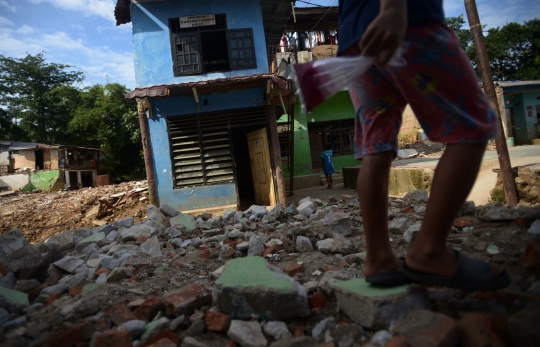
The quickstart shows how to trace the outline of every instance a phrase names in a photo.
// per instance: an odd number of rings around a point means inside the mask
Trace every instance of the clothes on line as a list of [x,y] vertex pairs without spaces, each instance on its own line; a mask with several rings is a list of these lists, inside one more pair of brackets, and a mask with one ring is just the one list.
[[338,30],[320,30],[318,31],[290,32],[284,32],[280,44],[280,48],[282,52],[287,51],[290,46],[297,46],[300,51],[313,49],[311,48],[321,45],[338,45]]

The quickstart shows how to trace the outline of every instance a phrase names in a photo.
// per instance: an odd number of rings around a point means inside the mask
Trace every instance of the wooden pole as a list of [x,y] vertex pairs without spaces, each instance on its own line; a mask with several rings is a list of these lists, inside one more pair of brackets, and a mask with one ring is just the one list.
[[283,172],[281,158],[281,150],[279,140],[279,136],[277,126],[277,120],[272,97],[268,92],[267,97],[267,112],[269,119],[268,125],[269,123],[270,140],[272,147],[272,154],[275,170],[275,176],[277,188],[277,200],[286,207],[287,203]]
[[507,206],[515,206],[518,202],[518,197],[505,136],[498,102],[492,76],[479,17],[476,5],[475,0],[464,0],[466,10],[472,36],[477,56],[480,74],[485,92],[496,115],[497,121],[498,135],[495,139],[496,147],[501,173],[503,180],[503,185],[506,197]]
[[140,127],[144,158],[145,162],[145,166],[147,178],[150,204],[159,207],[159,201],[157,193],[155,175],[153,165],[154,162],[150,139],[150,135],[148,126],[148,122],[146,114],[146,107],[147,109],[146,100],[137,98],[137,102],[139,121]]

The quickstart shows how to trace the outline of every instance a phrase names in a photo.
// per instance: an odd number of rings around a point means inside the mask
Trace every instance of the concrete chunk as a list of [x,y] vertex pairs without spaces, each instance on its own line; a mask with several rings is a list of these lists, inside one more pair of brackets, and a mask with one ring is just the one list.
[[227,333],[228,336],[243,347],[266,347],[268,342],[262,333],[261,328],[259,323],[255,322],[249,322],[238,320],[232,320],[230,327]]
[[142,244],[141,243],[141,248],[143,252],[154,258],[159,257],[162,255],[161,246],[159,241],[156,235],[152,236],[152,237]]
[[133,217],[129,217],[127,218],[114,221],[113,226],[116,230],[118,230],[124,228],[129,228],[133,226],[134,224],[134,219]]
[[142,224],[138,224],[131,227],[127,229],[125,229],[121,232],[121,236],[124,241],[136,241],[138,237],[142,236],[149,238],[153,236],[158,234],[158,230],[151,226]]
[[373,286],[366,282],[365,279],[359,278],[347,281],[336,281],[333,286],[337,299],[337,305],[339,309],[353,320],[362,326],[371,329],[383,329],[388,328],[392,321],[396,321],[402,319],[411,311],[415,309],[430,309],[429,298],[427,291],[422,288],[409,285],[405,285],[393,287],[381,287]]
[[224,312],[228,313],[235,319],[250,319],[254,314],[266,320],[282,320],[299,317],[305,317],[309,315],[309,311],[306,288],[297,283],[294,279],[286,275],[280,270],[268,264],[265,259],[258,257],[247,257],[229,260],[226,264],[222,274],[216,282],[212,293],[214,300]]
[[194,219],[190,214],[185,214],[181,213],[176,216],[170,219],[170,223],[171,227],[178,225],[184,226],[184,230],[185,230],[189,232],[194,230],[196,226],[196,223]]
[[171,206],[167,204],[162,204],[159,209],[165,216],[169,217],[173,217],[177,216],[180,212],[178,210]]
[[83,264],[84,264],[84,261],[78,258],[73,257],[71,256],[67,256],[52,264],[55,266],[60,269],[72,274],[76,272],[74,271]]
[[344,236],[349,236],[351,233],[352,223],[350,219],[350,215],[348,213],[340,212],[329,212],[322,220],[322,224],[327,227],[327,235],[331,237],[333,233],[341,234]]
[[190,315],[197,309],[205,305],[211,304],[211,292],[206,288],[198,284],[193,284],[177,290],[169,292],[164,295],[163,300],[166,306],[166,311],[168,316],[174,317],[182,315]]

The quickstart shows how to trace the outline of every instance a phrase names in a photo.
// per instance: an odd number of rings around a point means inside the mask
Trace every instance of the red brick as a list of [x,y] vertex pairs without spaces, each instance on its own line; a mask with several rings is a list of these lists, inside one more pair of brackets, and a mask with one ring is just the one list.
[[168,242],[165,242],[165,249],[171,250],[174,251],[175,249],[170,242],[166,241]]
[[54,294],[50,296],[46,299],[45,298],[44,305],[48,305],[59,299],[60,295],[58,294]]
[[121,304],[119,305],[113,306],[107,313],[107,314],[113,322],[115,324],[118,326],[126,322],[127,321],[137,319],[137,318],[133,312],[126,306],[128,305]]
[[135,282],[138,278],[138,274],[134,274],[129,280],[130,283]]
[[401,211],[405,213],[410,213],[414,212],[414,208],[409,206],[410,207],[403,208]]
[[156,298],[148,298],[136,309],[134,313],[137,318],[143,320],[151,321],[159,311],[165,311],[165,306],[163,302]]
[[296,337],[300,337],[305,336],[305,332],[306,328],[305,326],[300,324],[295,324],[293,328],[293,336]]
[[460,217],[454,220],[453,226],[457,228],[461,228],[474,224],[475,220],[473,217],[467,216],[463,216],[465,217]]
[[211,292],[206,288],[198,284],[193,284],[165,294],[163,298],[166,308],[167,316],[174,317],[184,314],[185,315],[190,315],[198,308],[211,303]]
[[228,341],[226,346],[229,347],[237,347],[237,345],[234,340],[230,340]]
[[236,241],[236,245],[238,245],[244,242],[244,240],[240,238],[239,237]]
[[262,257],[266,258],[266,256],[273,253],[274,251],[274,247],[272,246],[273,247],[266,248],[262,255]]
[[350,265],[346,260],[342,259],[341,259],[338,264],[338,267],[341,268],[349,267]]
[[326,266],[325,266],[323,270],[325,271],[323,272],[334,271],[338,270],[338,269],[332,266],[328,265]]
[[528,267],[535,267],[539,265],[540,265],[540,241],[536,240],[530,240],[527,245],[525,252],[522,257],[521,261],[521,265]]
[[311,312],[315,312],[323,308],[329,301],[330,300],[328,296],[323,293],[318,292],[308,298],[308,302],[309,306]]
[[533,220],[520,218],[515,220],[514,220],[507,224],[509,226],[517,226],[523,229],[527,229],[530,228],[531,224],[532,224]]
[[106,347],[131,347],[132,345],[131,339],[128,331],[125,329],[119,330],[114,329],[103,332],[96,336],[95,342],[95,346]]
[[108,315],[101,315],[101,317],[97,319],[97,320],[95,323],[95,330],[99,332],[103,332],[107,330],[111,329],[112,323],[111,325],[111,320],[106,316]]
[[169,346],[167,345],[160,345],[159,342],[162,341],[166,340],[174,344],[171,346],[175,346],[179,344],[179,342],[177,334],[173,332],[170,328],[165,328],[155,335],[146,341],[144,344],[140,345],[140,347],[161,346]]
[[208,259],[211,255],[212,254],[210,250],[208,249],[206,249],[202,251],[200,257],[203,259]]
[[509,345],[509,340],[506,328],[506,326],[502,317],[483,313],[466,313],[459,322],[463,335],[460,346],[465,347],[483,347],[487,346],[492,347],[504,347]]
[[285,266],[287,267],[283,270],[288,273],[291,277],[299,273],[303,273],[305,271],[304,267],[296,262],[291,262]]
[[398,323],[393,329],[394,334],[402,337],[406,344],[413,346],[448,347],[458,346],[462,333],[459,324],[453,319],[442,314],[425,310],[414,310],[408,314],[406,318]]
[[69,292],[69,294],[71,297],[75,297],[76,296],[82,291],[83,287],[84,286],[75,286],[77,287],[73,287]]
[[208,330],[211,331],[226,333],[229,327],[231,320],[231,316],[225,313],[208,311],[206,314],[206,325]]
[[236,240],[228,238],[224,243],[224,244],[228,244],[230,247],[234,249],[236,246]]
[[43,284],[32,290],[31,290],[27,293],[29,297],[29,301],[32,302],[39,296],[42,290],[48,287],[48,284],[44,283]]
[[6,276],[9,272],[6,267],[2,264],[0,262],[0,274],[3,274],[1,275]]
[[45,280],[44,284],[45,283],[50,286],[56,285],[59,281],[61,279],[57,276],[55,275],[51,275]]
[[112,271],[107,268],[104,267],[99,269],[95,272],[95,276],[96,278],[103,273],[104,273],[108,276],[110,273]]
[[401,337],[398,336],[393,338],[384,346],[387,347],[409,347]]
[[[91,321],[87,321],[83,323],[75,325],[68,329],[61,330],[58,332],[54,333],[53,337],[46,343],[50,346],[59,347],[71,347],[86,341],[90,339],[94,331],[94,323]],[[120,347],[119,345],[114,347]]]
[[149,238],[146,236],[141,235],[137,237],[137,241],[144,242],[146,242]]

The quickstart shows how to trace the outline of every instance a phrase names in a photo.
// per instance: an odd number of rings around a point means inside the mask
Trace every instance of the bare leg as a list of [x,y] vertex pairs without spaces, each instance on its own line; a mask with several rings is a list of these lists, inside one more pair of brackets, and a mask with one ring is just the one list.
[[367,256],[362,274],[367,277],[379,273],[398,270],[401,266],[400,262],[393,254],[389,240],[388,229],[388,186],[390,167],[394,157],[393,152],[384,152],[366,156],[363,159],[361,168],[357,183],[357,189],[361,206],[362,215],[366,238]]
[[329,185],[331,189],[333,186],[333,178],[332,174],[329,174]]
[[[454,219],[462,206],[474,183],[480,166],[486,143],[477,144],[452,144],[448,145],[436,169],[432,184],[431,192],[422,226],[417,238],[408,253],[406,260],[407,266],[413,270],[449,277],[454,273],[456,266],[455,254],[446,246],[446,240]],[[495,274],[501,273],[498,268],[492,267]]]

